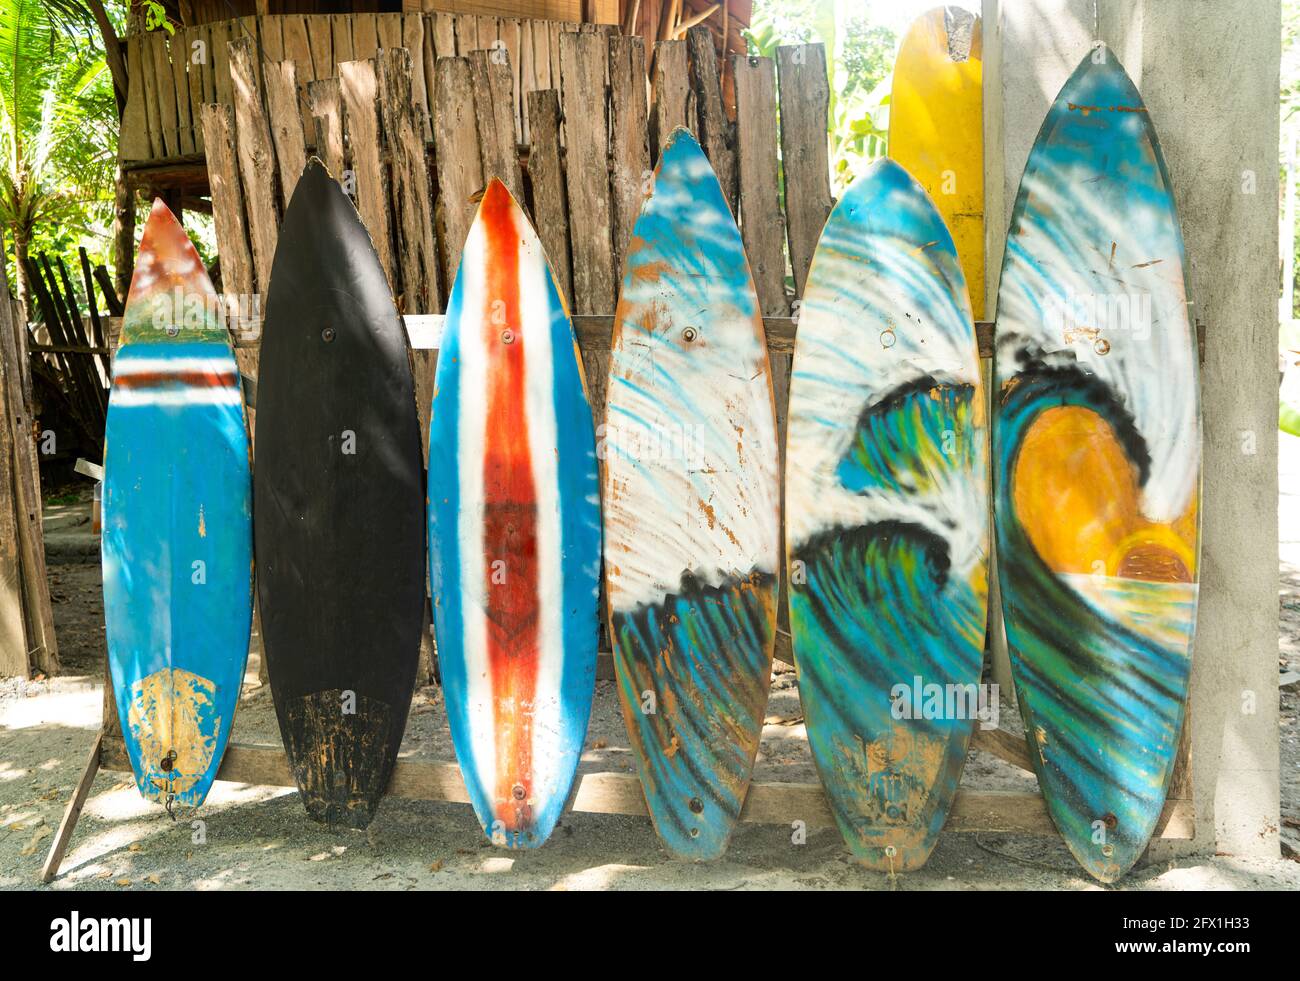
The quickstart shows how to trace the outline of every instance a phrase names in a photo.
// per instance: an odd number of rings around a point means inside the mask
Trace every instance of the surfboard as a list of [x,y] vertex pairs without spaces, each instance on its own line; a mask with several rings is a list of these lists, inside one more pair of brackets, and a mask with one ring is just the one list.
[[889,155],[922,184],[944,218],[960,256],[975,319],[984,320],[985,294],[982,81],[982,29],[979,15],[951,4],[929,10],[912,22],[901,42],[894,69],[889,108]]
[[854,857],[868,867],[894,873],[920,868],[931,854],[953,800],[982,703],[979,687],[986,624],[988,579],[988,430],[977,343],[959,257],[941,216],[922,187],[894,161],[880,160],[855,179],[830,214],[812,261],[799,321],[790,387],[786,462],[786,538],[792,642],[809,743],[836,822]]
[[287,757],[309,816],[330,824],[364,829],[371,821],[394,765],[413,693],[424,604],[423,459],[406,334],[367,231],[347,196],[314,157],[299,180],[282,222],[268,291],[260,358],[254,490],[261,626],[271,686]]
[[480,203],[450,295],[440,349],[431,416],[428,496],[429,556],[440,671],[454,747],[476,815],[490,839],[507,848],[530,848],[546,842],[561,814],[577,770],[594,696],[601,552],[599,486],[593,421],[572,325],[531,222],[500,180],[492,179]]
[[1184,717],[1197,608],[1201,435],[1197,346],[1189,311],[1184,248],[1170,182],[1153,124],[1137,90],[1112,52],[1100,45],[1078,67],[1051,105],[1026,165],[1011,221],[999,291],[994,450],[999,574],[1013,673],[1030,751],[1050,815],[1076,858],[1094,877],[1111,883],[1130,869],[1147,844],[1164,804]]
[[704,861],[723,854],[747,792],[767,701],[775,624],[779,527],[778,457],[771,380],[760,313],[742,242],[709,162],[690,133],[681,127],[671,135],[632,233],[615,319],[604,431],[603,517],[609,626],[621,703],[649,813],[662,842],[678,857]]
[[253,586],[250,451],[238,369],[217,297],[198,254],[172,212],[157,198],[144,229],[125,308],[106,421],[101,547],[107,650],[119,720],[138,789],[145,798],[171,806],[203,804],[228,742],[245,668],[251,627]]

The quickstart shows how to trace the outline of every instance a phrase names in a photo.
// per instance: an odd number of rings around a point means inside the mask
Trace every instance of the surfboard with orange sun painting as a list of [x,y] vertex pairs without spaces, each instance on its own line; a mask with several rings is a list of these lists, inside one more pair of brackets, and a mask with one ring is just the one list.
[[1094,877],[1109,883],[1126,873],[1145,848],[1163,808],[1184,718],[1197,609],[1201,432],[1196,338],[1189,312],[1184,250],[1171,185],[1151,119],[1138,92],[1113,53],[1102,45],[1087,56],[1056,97],[1030,154],[1012,217],[998,296],[994,445],[998,563],[1012,668],[1032,759],[1052,818],[1077,859]]

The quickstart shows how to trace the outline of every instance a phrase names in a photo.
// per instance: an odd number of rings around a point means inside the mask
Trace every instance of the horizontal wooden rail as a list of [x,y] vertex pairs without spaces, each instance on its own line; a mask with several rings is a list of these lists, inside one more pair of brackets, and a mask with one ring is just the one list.
[[[614,323],[614,315],[571,315],[580,348],[584,351],[599,352],[609,350]],[[763,321],[769,354],[793,354],[798,319],[790,317],[764,317]],[[430,345],[426,337],[440,337],[444,316],[439,314],[405,316],[414,349],[436,350],[436,344]],[[981,358],[992,358],[994,351],[996,326],[994,322],[980,321],[975,324],[977,342]],[[42,353],[111,354],[110,349],[102,347],[67,345],[33,344],[30,350]],[[233,342],[236,348],[257,348],[260,343],[261,319],[253,318],[246,323]],[[1205,324],[1197,322],[1199,357],[1204,362]],[[120,325],[120,318],[103,318],[111,337],[116,336]]]
[[[1040,794],[1004,791],[958,791],[944,829],[956,832],[1009,832],[1053,836],[1057,835]],[[739,818],[746,823],[791,825],[800,821],[808,828],[834,827],[834,820],[819,783],[753,782]],[[470,803],[458,766],[454,763],[407,759],[398,759],[387,793],[404,799]],[[644,816],[648,814],[638,778],[632,773],[600,771],[580,775],[569,811]],[[276,745],[231,743],[227,748],[216,779],[250,785],[294,787],[294,782],[284,750]],[[1192,801],[1169,800],[1162,814],[1155,836],[1166,840],[1190,840],[1194,831]],[[131,768],[123,739],[116,736],[104,736],[99,765],[108,771],[129,772]]]

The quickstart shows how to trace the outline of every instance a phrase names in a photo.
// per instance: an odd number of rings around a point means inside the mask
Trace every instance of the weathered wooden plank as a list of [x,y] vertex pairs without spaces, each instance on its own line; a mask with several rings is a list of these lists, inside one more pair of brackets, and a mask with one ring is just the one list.
[[531,138],[528,167],[534,202],[534,222],[559,288],[569,308],[574,308],[570,252],[567,194],[561,158],[559,93],[552,88],[528,93],[527,104]]
[[438,11],[431,15],[426,33],[432,33],[435,59],[443,57],[455,57],[457,53],[457,25],[456,18],[453,14],[442,11]]
[[259,54],[264,61],[275,62],[284,60],[283,33],[282,18],[278,16],[265,16],[258,18],[258,29],[261,45]]
[[[1012,832],[1056,837],[1041,794],[990,790],[986,791],[958,791],[944,829],[949,832]],[[834,820],[819,783],[751,782],[739,819],[746,823],[790,825],[798,820],[808,829],[833,828]],[[644,794],[635,773],[600,771],[580,775],[568,811],[646,816]],[[408,799],[469,803],[457,763],[399,758],[395,766],[387,794]],[[228,746],[216,779],[253,785],[291,787],[295,785],[282,746],[233,743]],[[1168,801],[1162,816],[1163,832],[1156,832],[1165,839],[1187,839],[1186,817],[1191,801]],[[113,772],[129,772],[130,764],[122,737],[105,735],[100,758],[100,767]]]
[[334,55],[331,16],[326,14],[305,15],[305,25],[312,58],[314,79],[326,79],[337,75],[336,64]]
[[346,162],[341,87],[337,77],[310,82],[307,87],[308,102],[314,125],[316,154],[324,163],[330,173],[336,180],[344,181],[347,166]]
[[371,58],[344,62],[339,65],[346,138],[350,151],[359,214],[368,230],[394,295],[399,293],[399,281],[392,244],[392,233],[388,202],[388,188],[380,150],[379,88],[375,60]]
[[531,40],[532,54],[532,78],[533,88],[529,91],[539,91],[553,88],[554,84],[551,74],[550,33],[547,23],[542,21],[527,21]]
[[211,42],[210,55],[213,62],[215,94],[215,102],[233,106],[233,90],[230,72],[228,45],[232,38],[229,21],[211,24]]
[[[379,48],[378,24],[374,14],[348,14],[340,16],[351,24],[352,34],[351,60],[373,59]],[[341,63],[343,59],[339,56],[336,46],[336,60]]]
[[[330,17],[331,29],[331,40],[335,71],[337,74],[342,63],[356,60],[358,47],[357,42],[361,42],[360,49],[363,53],[363,57],[373,57],[376,46],[373,28],[373,17],[369,23],[369,31],[359,23],[354,23],[354,15],[346,14],[335,14]],[[367,51],[367,40],[370,46]]]
[[[222,290],[227,302],[227,316],[232,319],[237,315],[240,302],[250,303],[255,290],[255,277],[240,174],[236,134],[235,110],[231,105],[206,104],[200,108],[217,246],[221,258]],[[236,345],[236,359],[242,373],[257,377],[257,350]]]
[[829,92],[824,47],[820,44],[777,47],[777,63],[781,117],[780,137],[785,184],[786,223],[790,261],[797,296],[801,298],[812,256],[833,203],[830,191],[827,134]]
[[986,752],[1027,772],[1033,772],[1032,761],[1023,735],[1019,736],[1000,728],[986,729],[977,726],[972,738],[971,748]]
[[315,135],[314,123],[305,96],[306,86],[316,79],[315,69],[305,21],[301,15],[287,15],[282,18],[282,28],[284,59],[294,62],[297,82],[300,87],[299,101],[304,143],[314,145]]
[[195,29],[198,46],[191,56],[191,69],[198,67],[202,86],[202,98],[192,106],[197,136],[202,130],[200,111],[203,104],[216,101],[216,84],[212,38],[212,24],[200,24]]
[[145,36],[150,61],[146,64],[152,66],[152,75],[154,79],[154,97],[157,101],[159,132],[162,140],[161,147],[164,156],[180,155],[178,134],[176,96],[165,35],[160,32],[153,32]]
[[169,58],[172,70],[174,89],[174,96],[177,108],[178,146],[181,154],[192,154],[196,151],[191,109],[189,80],[187,68],[189,48],[188,30],[177,31],[167,42]]
[[413,59],[407,49],[399,47],[384,50],[380,57],[384,90],[381,102],[383,126],[388,139],[392,170],[394,218],[402,287],[400,309],[406,313],[434,313],[440,309],[438,264],[425,145],[412,96]]
[[691,87],[695,95],[698,117],[700,144],[709,158],[733,215],[736,211],[737,195],[737,182],[734,134],[722,100],[721,78],[712,33],[706,25],[699,25],[686,32],[689,55]]
[[[14,444],[16,439],[30,439],[32,434],[23,430],[10,415],[8,372],[22,370],[18,362],[11,366],[6,358],[0,358],[0,679],[13,677],[28,678],[30,669],[23,597],[23,572],[18,541],[20,504],[17,499]],[[4,307],[9,308],[6,297],[0,297]]]
[[[19,329],[23,326],[14,319],[14,305],[0,302],[0,358],[5,366],[3,377],[8,420],[11,426],[14,488],[14,512],[18,528],[18,551],[27,624],[27,651],[32,665],[50,677],[59,672],[58,645],[46,572],[39,475],[32,418],[22,393],[22,366],[26,359],[20,356]],[[0,262],[0,297],[8,297],[9,289],[4,264]]]
[[49,883],[57,874],[73,831],[83,809],[99,769],[104,737],[102,728],[95,736],[85,766],[66,808],[54,837],[40,876],[42,883]]
[[228,44],[236,126],[236,139],[257,291],[265,293],[269,285],[271,269],[278,233],[279,216],[275,158],[271,134],[261,100],[253,64],[254,51],[252,38],[244,36]]
[[418,13],[408,13],[402,16],[402,46],[407,48],[410,53],[412,61],[412,96],[421,135],[426,142],[432,139],[432,134],[428,94],[428,64],[426,60],[425,17]]
[[376,29],[378,41],[377,50],[402,47],[403,43],[402,14],[398,13],[380,13],[376,19]]
[[651,178],[647,133],[646,73],[644,42],[638,37],[613,36],[609,39],[608,74],[610,85],[610,136],[612,231],[615,281],[621,281],[624,261],[633,226],[639,214]]
[[469,58],[484,185],[493,177],[500,178],[521,205],[525,202],[517,147],[518,143],[513,105],[512,74],[507,50],[503,47],[470,52]]
[[208,55],[202,27],[194,27],[186,30],[186,39],[181,51],[186,77],[186,81],[189,100],[190,126],[195,153],[203,152],[201,123],[199,113],[201,105],[207,100],[204,91],[204,61]]
[[474,196],[484,187],[470,66],[467,58],[438,58],[436,69],[434,116],[435,143],[438,149],[437,175],[439,191],[437,211],[438,234],[443,260],[443,282],[451,284],[454,280],[474,210]]
[[306,19],[301,15],[286,15],[281,18],[284,59],[295,61],[300,84],[316,80],[316,67],[312,57]]
[[676,127],[685,127],[695,134],[699,134],[694,92],[691,87],[687,43],[683,41],[660,41],[655,46],[654,90],[655,94],[652,139],[656,162],[662,147]]
[[500,38],[499,27],[499,20],[496,16],[476,16],[477,34],[477,42],[476,49],[485,50],[495,47],[497,42]]
[[154,158],[151,125],[151,115],[156,115],[156,106],[146,106],[146,82],[144,76],[141,35],[132,35],[126,39],[126,50],[129,84],[126,104],[120,128],[119,145],[119,157],[126,162],[142,161]]
[[575,311],[581,313],[605,313],[613,311],[616,293],[611,232],[611,210],[608,161],[608,125],[605,79],[608,46],[605,35],[566,33],[560,36],[562,95],[567,132],[567,176]]
[[[549,21],[545,23],[548,36],[548,49],[550,60],[550,70],[551,74],[550,87],[558,92],[562,85],[562,78],[560,60],[560,36],[566,29],[564,25],[557,21]],[[564,125],[563,111],[561,117],[561,146],[565,145],[566,135]]]
[[732,65],[737,104],[736,119],[736,147],[740,227],[762,312],[766,316],[785,316],[790,312],[785,292],[784,221],[780,205],[777,148],[776,85],[774,64],[772,59],[734,55]]
[[513,111],[516,132],[522,132],[522,106],[523,102],[522,71],[523,62],[521,21],[516,16],[499,20],[499,43],[503,45],[508,54],[508,61],[512,74]]
[[279,183],[282,203],[286,208],[306,163],[306,155],[301,122],[295,61],[279,61],[266,64],[263,69],[270,126],[280,177]]

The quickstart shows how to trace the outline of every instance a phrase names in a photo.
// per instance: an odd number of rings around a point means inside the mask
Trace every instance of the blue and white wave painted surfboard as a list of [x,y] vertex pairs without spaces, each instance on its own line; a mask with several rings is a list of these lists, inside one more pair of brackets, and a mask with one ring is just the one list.
[[594,428],[574,332],[535,230],[504,184],[494,178],[488,186],[469,233],[449,302],[438,362],[430,432],[428,507],[431,579],[440,670],[455,749],[476,814],[492,841],[508,847],[535,847],[547,840],[563,810],[578,766],[594,695],[600,564],[600,504]]
[[660,838],[675,855],[699,861],[723,854],[747,793],[767,699],[775,629],[779,523],[778,451],[770,372],[761,318],[741,238],[708,160],[688,130],[677,129],[662,154],[652,190],[633,229],[615,321],[604,435],[604,498],[605,561],[611,637],[622,707],[647,805]]
[[172,213],[157,199],[146,224],[127,301],[106,421],[103,499],[102,567],[108,656],[122,730],[139,790],[150,801],[196,806],[203,802],[217,771],[230,733],[244,672],[251,626],[253,588],[250,453],[239,374],[214,291],[199,257]]
[[837,823],[855,858],[885,872],[916,869],[928,860],[953,800],[981,703],[978,692],[986,627],[988,528],[988,429],[974,325],[961,263],[945,223],[924,189],[895,162],[881,159],[852,183],[827,220],[810,268],[798,329],[790,388],[786,476],[786,533],[792,642],[811,750]]
[[999,290],[994,449],[999,573],[1011,662],[1029,747],[1050,815],[1078,861],[1099,880],[1113,882],[1133,866],[1157,826],[1174,766],[1187,698],[1198,591],[1200,450],[1201,440],[1197,346],[1188,307],[1184,248],[1170,181],[1151,120],[1141,97],[1112,52],[1100,46],[1085,59],[1057,95],[1029,156],[1011,220]]

